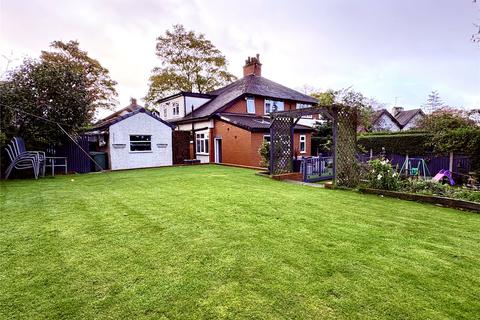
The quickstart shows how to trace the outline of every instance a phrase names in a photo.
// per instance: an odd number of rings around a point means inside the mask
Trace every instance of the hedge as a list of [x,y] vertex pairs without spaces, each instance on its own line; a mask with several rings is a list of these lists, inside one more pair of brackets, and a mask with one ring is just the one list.
[[412,132],[386,133],[373,133],[360,135],[358,138],[358,144],[359,148],[367,152],[371,149],[375,155],[381,152],[384,146],[386,153],[392,153],[404,155],[406,154],[413,155],[420,155],[432,152],[431,142],[432,136],[431,134],[423,132],[414,131]]

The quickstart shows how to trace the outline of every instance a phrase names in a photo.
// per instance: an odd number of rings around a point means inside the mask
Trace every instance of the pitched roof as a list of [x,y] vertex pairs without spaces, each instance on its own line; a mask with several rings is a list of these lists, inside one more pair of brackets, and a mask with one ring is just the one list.
[[[290,100],[312,104],[318,104],[317,100],[314,98],[284,86],[263,77],[254,75],[248,75],[224,87],[211,92],[208,94],[215,96],[214,98],[193,111],[193,117],[198,118],[208,117],[218,112],[220,112],[236,99],[246,95],[254,95],[285,100]],[[188,112],[184,119],[179,119],[179,121],[193,118],[192,117]]]
[[392,121],[393,122],[400,127],[401,127],[400,123],[397,120],[388,110],[385,109],[381,109],[376,111],[372,114],[372,125],[375,125],[377,121],[378,121],[381,119],[382,115],[385,115],[391,119]]
[[172,128],[176,127],[174,125],[163,120],[162,119],[151,112],[142,107],[139,108],[136,108],[135,110],[123,115],[117,115],[117,116],[113,118],[109,116],[106,120],[104,119],[99,122],[93,126],[94,127],[90,130],[102,130],[106,129],[112,125],[135,115],[139,113],[144,113],[150,116],[156,120]]
[[406,126],[417,114],[425,115],[421,109],[411,109],[413,110],[409,110],[399,111],[395,116],[395,118],[401,126],[402,127]]
[[[247,130],[255,132],[261,131],[261,132],[270,130],[271,119],[268,117],[257,116],[253,115],[232,113],[218,113],[217,116],[222,120],[230,123],[236,126]],[[294,128],[294,130],[303,131],[313,131],[314,129],[310,127],[297,124]]]
[[127,106],[107,116],[101,120],[99,121],[106,121],[117,117],[121,115],[122,113],[127,112],[132,112],[138,109],[142,108],[143,107],[137,104],[135,99],[134,98],[130,105]]

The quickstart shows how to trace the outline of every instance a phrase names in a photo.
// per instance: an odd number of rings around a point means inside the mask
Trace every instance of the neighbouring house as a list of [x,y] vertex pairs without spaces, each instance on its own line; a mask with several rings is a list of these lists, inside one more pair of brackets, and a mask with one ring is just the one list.
[[[207,94],[183,92],[157,100],[156,109],[161,118],[175,125],[177,130],[193,132],[192,150],[192,157],[204,163],[212,162],[233,164],[258,167],[261,159],[258,151],[263,140],[269,141],[270,112],[310,107],[317,104],[317,100],[309,96],[264,78],[261,73],[261,64],[258,56],[247,58],[243,71],[243,77],[235,82]],[[310,156],[312,126],[297,124],[294,129],[294,148],[299,156]]]
[[[420,109],[404,110],[404,107],[394,107],[390,113],[387,109],[382,109],[374,112],[372,116],[372,126],[371,131],[388,131],[392,132],[409,130],[417,127],[420,121],[424,116],[424,112]],[[365,131],[364,129],[360,128],[359,131]]]
[[130,105],[112,114],[98,122],[87,134],[90,138],[92,146],[90,150],[102,151],[108,154],[109,169],[113,170],[165,166],[172,165],[172,133],[174,126],[159,117],[153,113],[138,105],[135,99],[132,99]]
[[425,116],[424,112],[420,109],[416,109],[406,110],[402,107],[395,107],[391,110],[393,115],[400,125],[402,130],[408,130],[416,128],[420,122]]

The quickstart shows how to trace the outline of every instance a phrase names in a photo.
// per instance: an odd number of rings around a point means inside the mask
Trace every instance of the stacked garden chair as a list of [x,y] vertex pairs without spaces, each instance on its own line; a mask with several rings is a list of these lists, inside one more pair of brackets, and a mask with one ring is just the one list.
[[21,170],[26,169],[33,169],[35,179],[38,179],[39,174],[45,175],[45,168],[46,162],[45,153],[42,151],[27,151],[25,145],[24,140],[19,137],[14,137],[8,145],[7,144],[6,150],[11,162],[6,171],[6,175],[5,179],[9,179],[8,178],[13,169]]

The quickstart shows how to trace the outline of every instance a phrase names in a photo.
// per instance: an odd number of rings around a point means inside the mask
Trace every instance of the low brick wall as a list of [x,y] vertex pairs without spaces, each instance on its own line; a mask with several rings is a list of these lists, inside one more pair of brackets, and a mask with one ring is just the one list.
[[480,213],[480,204],[464,200],[448,198],[436,196],[425,195],[419,194],[415,194],[384,190],[376,189],[364,188],[360,188],[359,191],[363,193],[381,195],[398,198],[400,199],[438,204],[443,206],[452,208],[472,211]]
[[299,181],[303,181],[303,177],[302,173],[298,172],[292,172],[294,173],[289,173],[277,175],[273,175],[270,177],[276,180],[290,180]]

